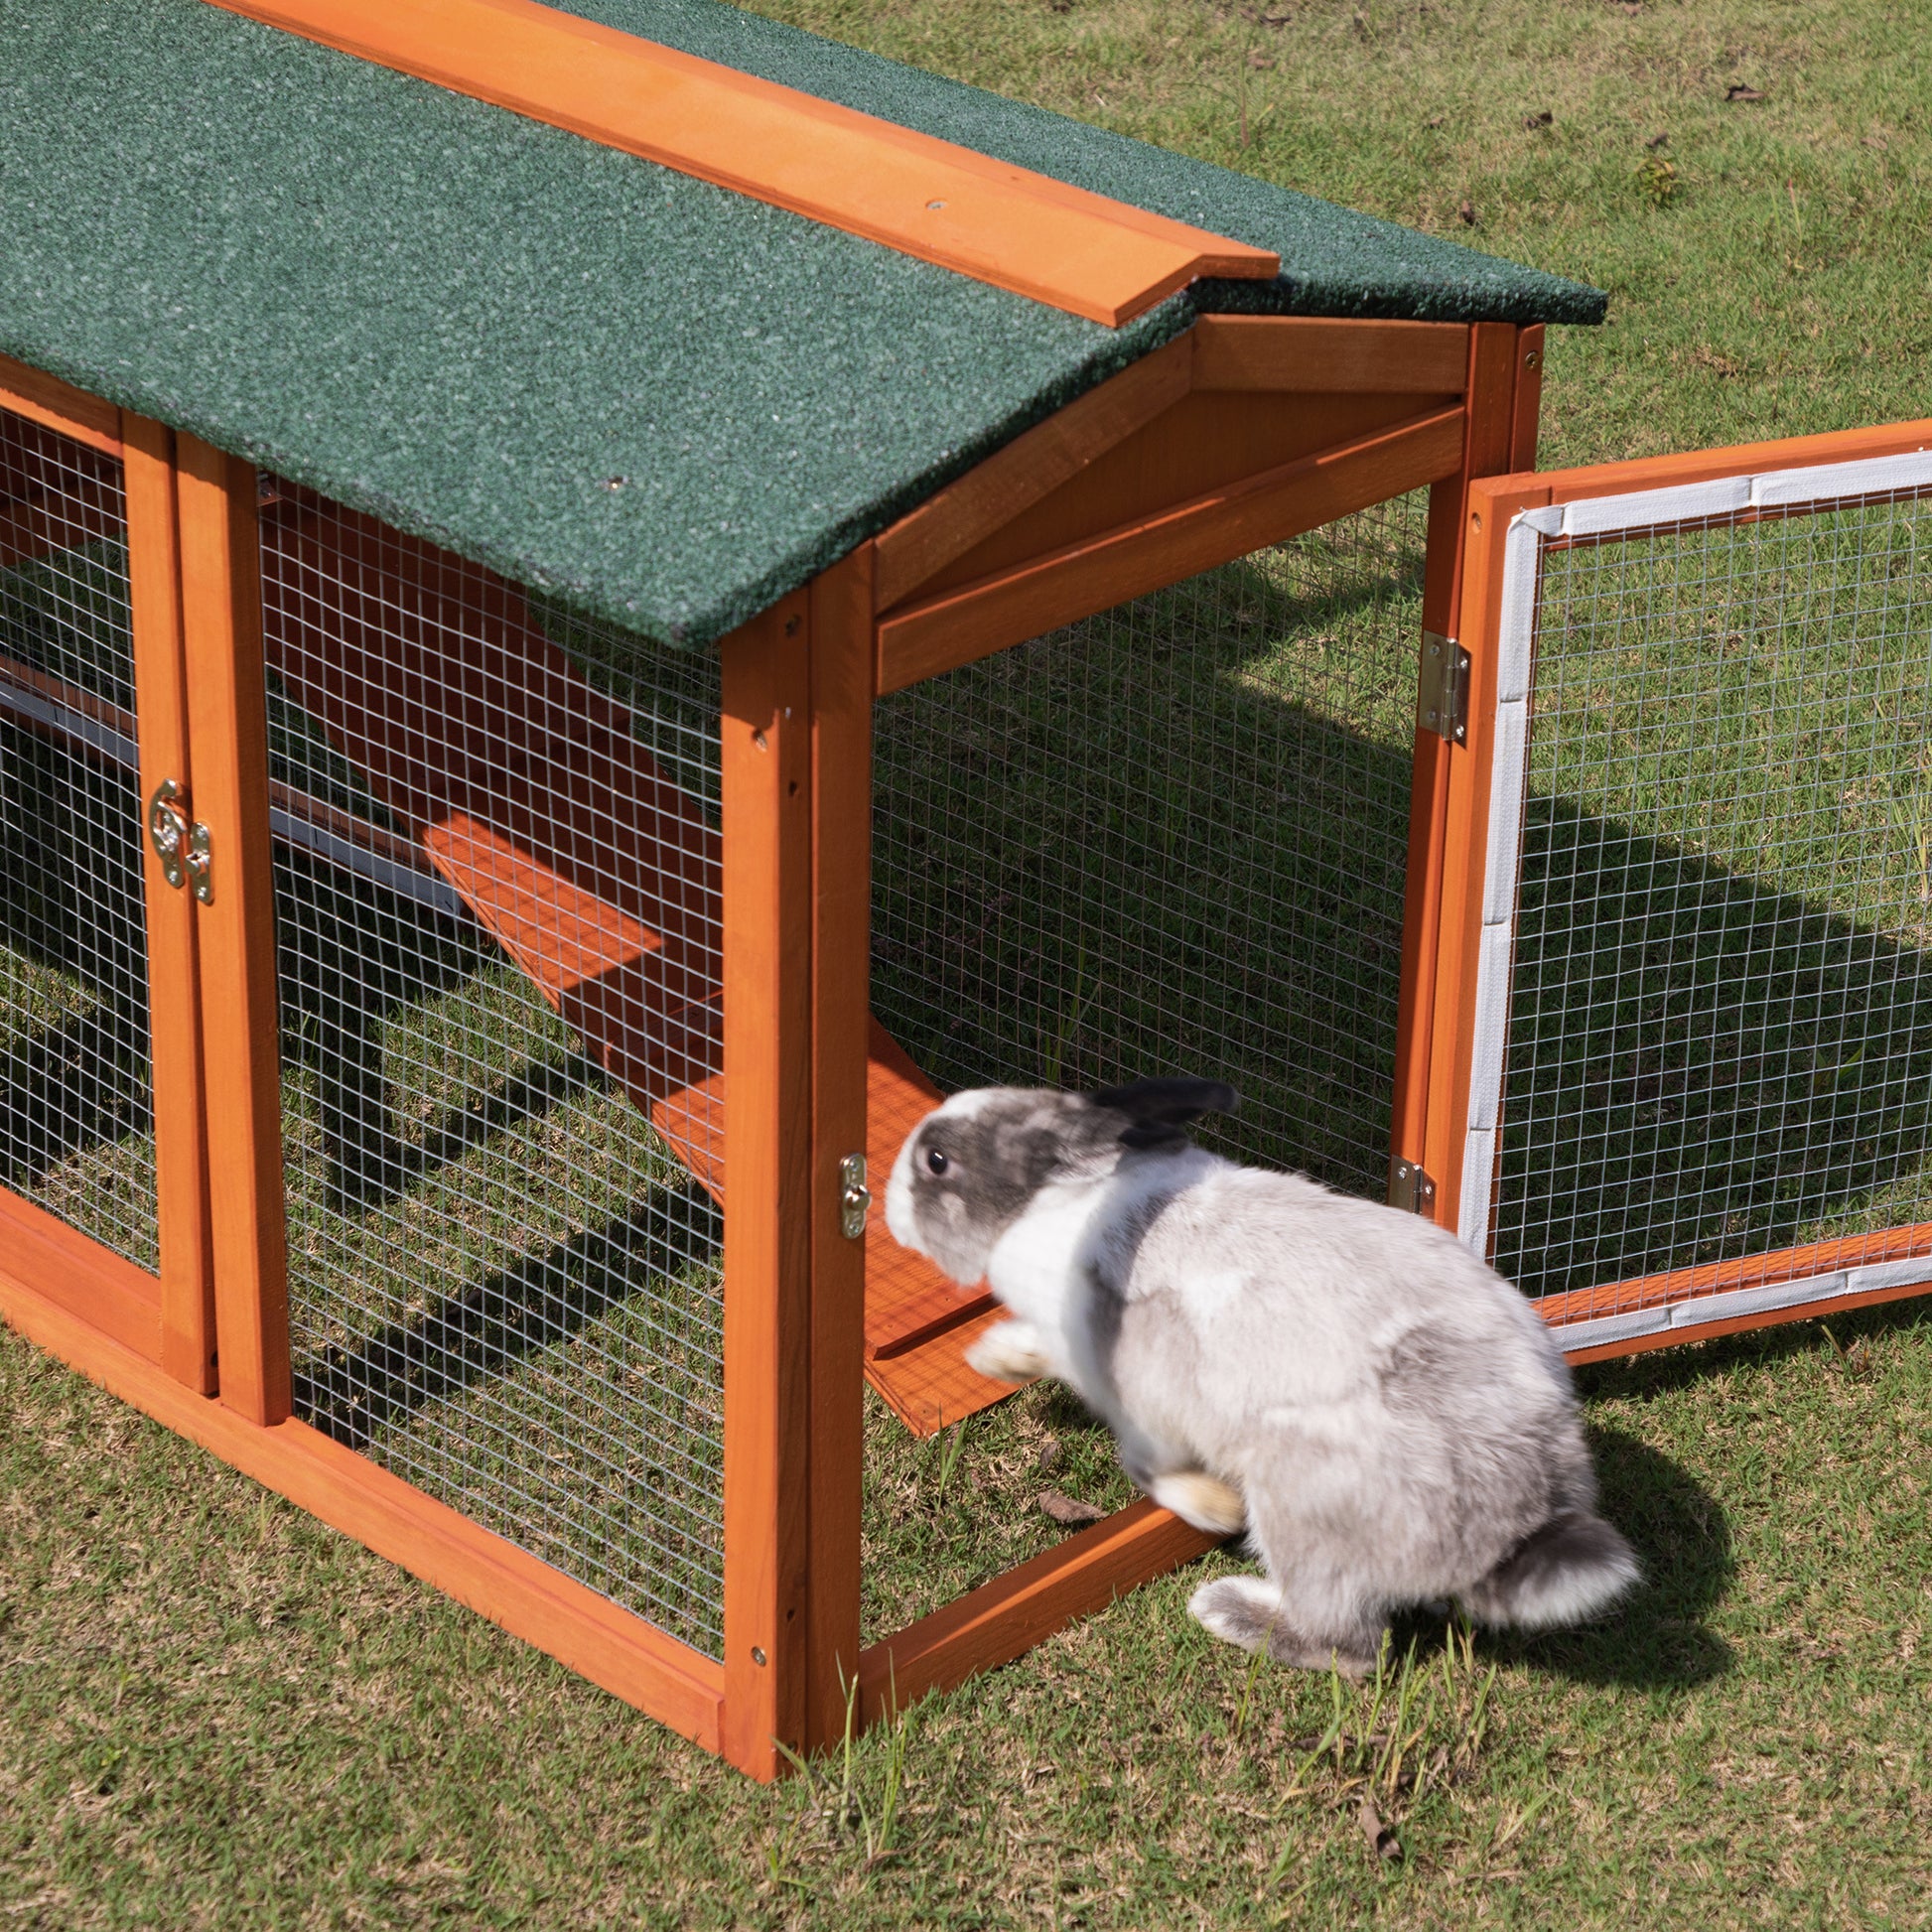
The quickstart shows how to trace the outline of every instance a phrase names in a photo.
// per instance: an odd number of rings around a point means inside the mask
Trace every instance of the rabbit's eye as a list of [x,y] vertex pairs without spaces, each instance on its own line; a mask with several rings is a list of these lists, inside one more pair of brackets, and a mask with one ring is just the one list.
[[947,1172],[950,1165],[947,1155],[936,1148],[927,1150],[926,1161],[929,1171],[935,1175],[942,1175]]

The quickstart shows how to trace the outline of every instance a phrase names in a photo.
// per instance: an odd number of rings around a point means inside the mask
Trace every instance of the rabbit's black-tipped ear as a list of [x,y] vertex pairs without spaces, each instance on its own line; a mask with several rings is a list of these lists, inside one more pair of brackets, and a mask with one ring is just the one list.
[[1196,1078],[1151,1078],[1090,1094],[1090,1103],[1096,1107],[1127,1114],[1130,1124],[1120,1137],[1122,1144],[1134,1150],[1184,1143],[1184,1125],[1208,1112],[1233,1112],[1240,1102],[1236,1090],[1225,1082]]

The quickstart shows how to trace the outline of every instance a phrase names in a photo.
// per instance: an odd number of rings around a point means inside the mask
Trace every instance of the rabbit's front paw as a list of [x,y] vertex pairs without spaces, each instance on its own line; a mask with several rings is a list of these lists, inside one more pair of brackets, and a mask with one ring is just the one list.
[[1011,1318],[988,1329],[964,1352],[968,1365],[988,1378],[1017,1383],[1029,1381],[1051,1372],[1037,1332],[1030,1322]]

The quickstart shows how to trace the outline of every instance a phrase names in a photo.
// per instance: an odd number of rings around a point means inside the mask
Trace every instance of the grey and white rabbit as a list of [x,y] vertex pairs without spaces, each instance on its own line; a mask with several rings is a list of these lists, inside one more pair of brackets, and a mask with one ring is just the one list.
[[1411,1214],[1333,1192],[1301,1175],[1240,1167],[1191,1144],[1185,1123],[1238,1104],[1232,1088],[1207,1080],[1147,1080],[1089,1095],[995,1087],[959,1093],[919,1123],[898,1154],[887,1193],[890,1231],[964,1286],[985,1280],[1010,1314],[969,1351],[974,1367],[1001,1380],[1058,1376],[1113,1430],[1124,1469],[1150,1496],[1202,1529],[1227,1533],[1246,1523],[1267,1578],[1227,1577],[1196,1589],[1188,1607],[1214,1635],[1290,1664],[1357,1673],[1372,1669],[1392,1610],[1450,1596],[1481,1622],[1543,1628],[1585,1619],[1614,1601],[1639,1578],[1629,1546],[1595,1511],[1595,1485],[1566,1363],[1526,1298],[1443,1230]]

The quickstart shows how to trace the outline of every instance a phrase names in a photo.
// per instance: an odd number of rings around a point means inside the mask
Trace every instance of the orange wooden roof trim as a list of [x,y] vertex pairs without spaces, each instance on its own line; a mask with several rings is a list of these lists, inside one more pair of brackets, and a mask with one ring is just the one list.
[[1198,277],[1269,279],[1279,271],[1279,256],[1082,190],[932,137],[526,0],[212,0],[211,4],[559,127],[1096,322],[1117,327]]

